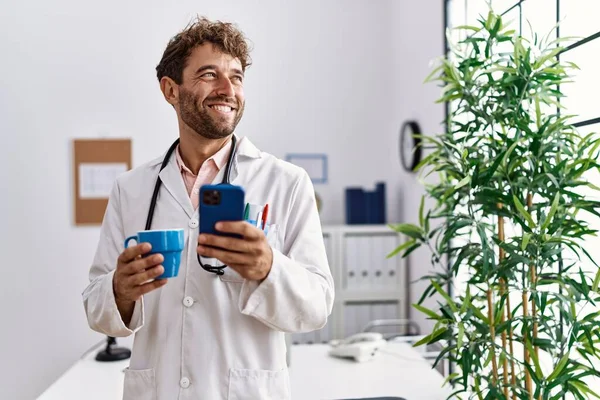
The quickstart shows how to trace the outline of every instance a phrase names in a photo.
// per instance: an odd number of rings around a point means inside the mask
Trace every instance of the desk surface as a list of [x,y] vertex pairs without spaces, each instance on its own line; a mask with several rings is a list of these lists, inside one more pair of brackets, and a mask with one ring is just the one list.
[[[341,399],[348,398],[395,396],[410,400],[445,400],[451,391],[448,387],[441,388],[443,377],[426,362],[415,350],[405,343],[391,343],[374,359],[364,363],[358,363],[348,360],[334,358],[328,355],[329,345],[292,345],[290,373],[293,400]],[[101,363],[94,360],[96,349],[86,355],[74,365],[38,398],[38,400],[68,400],[72,399],[103,400],[122,400],[123,370],[129,365],[129,360],[111,363]]]

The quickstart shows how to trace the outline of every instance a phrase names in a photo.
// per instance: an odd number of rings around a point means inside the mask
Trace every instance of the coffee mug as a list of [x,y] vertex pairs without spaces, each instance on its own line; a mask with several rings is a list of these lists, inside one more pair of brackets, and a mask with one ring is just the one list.
[[124,244],[125,248],[127,248],[131,240],[135,240],[138,244],[146,242],[152,245],[151,251],[144,256],[160,253],[165,258],[162,264],[164,268],[164,273],[155,279],[177,277],[181,260],[181,254],[184,248],[184,229],[168,229],[166,230],[156,230],[140,231],[135,235],[126,238]]

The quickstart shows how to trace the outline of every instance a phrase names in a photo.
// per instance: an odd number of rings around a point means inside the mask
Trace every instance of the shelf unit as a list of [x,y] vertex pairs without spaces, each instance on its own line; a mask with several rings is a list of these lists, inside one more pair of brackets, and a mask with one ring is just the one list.
[[403,236],[395,232],[387,225],[326,225],[322,228],[330,269],[335,283],[335,299],[333,311],[325,328],[313,332],[292,334],[291,341],[296,344],[325,343],[332,339],[339,339],[361,331],[369,321],[376,319],[405,319],[407,315],[407,274],[406,261],[398,255],[387,259],[387,255],[403,242]]

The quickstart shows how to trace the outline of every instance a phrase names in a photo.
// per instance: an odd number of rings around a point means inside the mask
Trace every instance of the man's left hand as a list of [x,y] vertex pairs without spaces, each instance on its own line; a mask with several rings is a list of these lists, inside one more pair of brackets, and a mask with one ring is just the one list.
[[[264,232],[258,228],[245,221],[228,221],[216,223],[216,230],[226,233],[233,233],[241,235],[241,239],[237,238],[206,234],[200,234],[198,238],[198,246],[197,251],[200,256],[217,259],[240,274],[244,279],[261,281],[266,278],[271,269],[273,260],[273,252],[267,240]],[[208,247],[213,246],[219,248]]]

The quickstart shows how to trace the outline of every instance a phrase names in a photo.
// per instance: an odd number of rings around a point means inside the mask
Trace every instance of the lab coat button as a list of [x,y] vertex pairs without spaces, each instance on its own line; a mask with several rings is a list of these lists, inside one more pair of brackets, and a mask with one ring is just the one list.
[[191,307],[193,305],[194,301],[191,297],[188,296],[184,298],[183,303],[186,307]]
[[190,228],[194,229],[198,227],[198,220],[194,218],[190,219],[188,224]]
[[185,389],[186,387],[187,389],[190,385],[190,381],[187,377],[183,377],[180,381],[180,386]]

